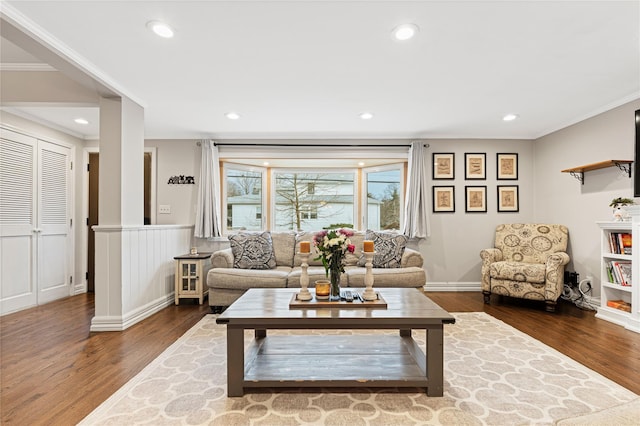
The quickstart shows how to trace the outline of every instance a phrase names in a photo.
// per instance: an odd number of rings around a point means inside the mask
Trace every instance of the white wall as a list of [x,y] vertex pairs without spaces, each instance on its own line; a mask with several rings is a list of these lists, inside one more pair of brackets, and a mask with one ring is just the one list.
[[[481,264],[479,253],[481,249],[493,246],[494,231],[497,225],[503,223],[529,222],[534,219],[533,208],[533,142],[526,140],[461,140],[427,140],[430,146],[427,152],[429,165],[432,163],[432,154],[453,152],[455,156],[455,180],[432,180],[429,175],[429,186],[455,186],[455,213],[429,213],[431,224],[431,237],[418,242],[418,248],[425,260],[425,268],[427,272],[427,290],[480,290]],[[497,185],[519,185],[519,213],[497,212]],[[487,213],[465,213],[465,186],[487,186]],[[497,153],[518,153],[518,180],[497,180],[496,159]],[[486,180],[465,180],[465,153],[486,153]]]
[[567,269],[578,271],[582,280],[589,275],[594,277],[594,297],[599,296],[598,286],[600,273],[600,236],[596,221],[612,220],[612,209],[608,206],[612,199],[619,197],[633,198],[633,180],[615,167],[585,173],[583,185],[567,173],[560,173],[561,170],[606,160],[633,160],[635,131],[634,111],[640,108],[639,99],[538,139],[534,144],[534,166],[535,186],[533,202],[535,220],[542,222],[560,223],[568,226],[570,235],[569,253],[572,259]]
[[[197,189],[199,182],[200,158],[200,149],[195,140],[145,140],[145,147],[157,147],[157,196],[156,200],[157,206],[166,205],[170,206],[171,214],[162,214],[158,209],[156,224],[195,224],[195,211],[197,203]],[[195,176],[196,185],[184,184],[167,184],[170,177],[180,175]]]

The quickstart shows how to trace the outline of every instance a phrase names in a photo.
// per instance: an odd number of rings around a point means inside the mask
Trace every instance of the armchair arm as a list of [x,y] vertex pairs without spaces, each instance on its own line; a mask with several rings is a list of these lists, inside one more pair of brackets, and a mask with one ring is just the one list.
[[234,262],[234,258],[231,247],[225,249],[219,250],[212,254],[211,259],[212,268],[233,268]]
[[492,263],[504,260],[503,257],[502,251],[496,248],[489,248],[481,250],[480,255],[482,262],[481,273],[482,271],[482,290],[489,291],[491,290],[489,268]]
[[557,252],[548,256],[545,266],[545,300],[550,300],[554,301],[558,299],[562,293],[564,282],[564,266],[569,263],[570,258],[566,252]]

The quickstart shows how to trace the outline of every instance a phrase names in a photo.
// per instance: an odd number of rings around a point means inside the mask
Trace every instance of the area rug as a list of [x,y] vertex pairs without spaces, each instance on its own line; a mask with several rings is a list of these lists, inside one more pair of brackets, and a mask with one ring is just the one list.
[[[637,405],[639,399],[637,395],[508,325],[484,313],[454,313],[456,324],[445,326],[445,346],[444,397],[428,397],[420,389],[311,389],[263,390],[232,398],[226,397],[226,326],[216,324],[214,315],[209,314],[79,424],[86,425],[378,425],[551,425],[574,418],[584,418],[582,424],[590,424],[587,416],[617,410],[628,416],[627,405]],[[393,331],[332,331],[324,333],[338,334],[397,333]],[[319,333],[324,331],[274,331],[268,334]],[[414,337],[424,349],[424,332],[414,332]],[[615,424],[616,417],[606,416],[606,423]],[[247,332],[245,338],[246,344],[252,339],[253,333]]]

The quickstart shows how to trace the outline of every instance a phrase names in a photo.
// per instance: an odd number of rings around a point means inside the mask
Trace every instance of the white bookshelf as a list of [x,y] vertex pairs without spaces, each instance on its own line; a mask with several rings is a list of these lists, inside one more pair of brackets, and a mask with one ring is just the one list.
[[[600,285],[600,306],[597,311],[596,317],[625,327],[630,330],[640,333],[640,279],[640,259],[638,259],[640,250],[640,208],[626,208],[632,214],[632,221],[616,222],[597,222],[601,232],[601,270],[599,279]],[[612,279],[608,270],[613,262],[631,262],[632,276],[630,285],[626,286],[618,283],[616,279]],[[632,233],[633,248],[630,254],[617,253],[611,249],[610,234],[623,234]],[[631,313],[607,305],[608,301],[621,300],[631,304]]]

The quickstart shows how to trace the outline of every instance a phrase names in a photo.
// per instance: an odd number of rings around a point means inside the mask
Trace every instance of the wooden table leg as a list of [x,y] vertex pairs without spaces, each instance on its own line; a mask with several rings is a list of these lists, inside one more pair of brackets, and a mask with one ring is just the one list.
[[227,371],[228,393],[229,397],[243,396],[244,368],[244,329],[240,328],[231,327],[227,324]]
[[266,329],[255,329],[254,331],[254,335],[256,340],[261,339],[266,337]]
[[403,337],[410,337],[412,334],[412,330],[410,329],[400,329],[399,332],[400,336]]
[[443,395],[443,326],[441,325],[435,328],[428,328],[426,335],[426,353],[427,375],[428,383],[427,396],[439,397]]

